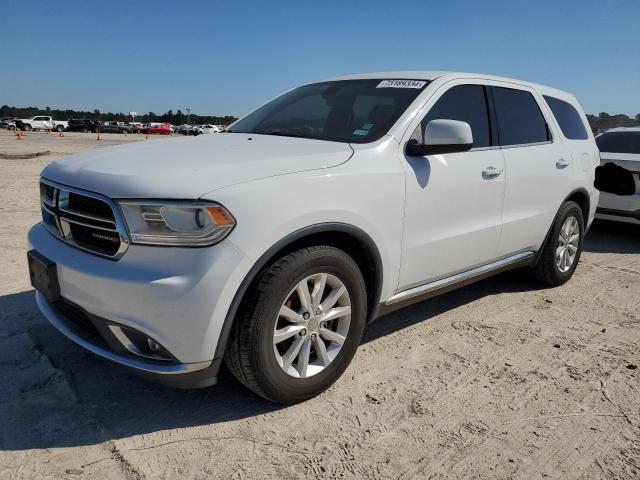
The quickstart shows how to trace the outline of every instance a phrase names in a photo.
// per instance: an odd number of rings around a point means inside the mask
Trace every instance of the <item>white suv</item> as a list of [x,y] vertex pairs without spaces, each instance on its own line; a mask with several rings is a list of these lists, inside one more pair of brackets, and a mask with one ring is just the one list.
[[174,386],[200,387],[214,384],[222,360],[242,383],[268,400],[286,403],[300,402],[325,390],[345,371],[359,344],[366,323],[394,309],[506,269],[528,265],[545,284],[561,285],[571,277],[579,261],[585,229],[593,219],[599,193],[592,187],[599,153],[579,104],[572,94],[520,81],[473,74],[433,72],[391,72],[343,77],[293,88],[230,126],[223,134],[140,143],[88,151],[53,162],[41,173],[42,222],[29,231],[29,269],[41,311],[64,335],[98,355]]

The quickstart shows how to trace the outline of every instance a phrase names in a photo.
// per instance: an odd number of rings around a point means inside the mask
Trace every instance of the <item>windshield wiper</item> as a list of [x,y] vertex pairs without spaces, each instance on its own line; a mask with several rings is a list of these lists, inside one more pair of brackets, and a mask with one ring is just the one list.
[[301,135],[293,133],[284,133],[281,131],[270,131],[266,132],[255,132],[255,133],[263,135],[282,136],[298,138],[306,138],[302,135]]

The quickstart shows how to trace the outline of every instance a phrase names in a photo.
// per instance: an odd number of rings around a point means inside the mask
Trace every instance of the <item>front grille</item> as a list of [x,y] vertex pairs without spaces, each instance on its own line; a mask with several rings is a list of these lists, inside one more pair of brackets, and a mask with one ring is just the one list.
[[111,200],[100,195],[75,189],[43,180],[40,186],[43,221],[49,230],[64,241],[84,250],[103,256],[116,259],[122,255],[127,247],[127,236],[116,206]]
[[111,207],[103,201],[71,192],[69,195],[68,203],[70,208],[76,210],[94,214],[104,218],[106,220],[114,222],[115,220]]

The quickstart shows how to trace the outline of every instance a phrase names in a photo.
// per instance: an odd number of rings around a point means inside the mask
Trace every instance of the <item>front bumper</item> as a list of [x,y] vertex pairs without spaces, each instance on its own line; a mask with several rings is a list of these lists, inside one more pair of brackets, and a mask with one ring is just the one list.
[[[38,292],[37,299],[40,310],[51,323],[70,339],[97,355],[130,368],[142,374],[176,386],[204,386],[214,382],[218,362],[212,362],[224,321],[237,289],[252,265],[251,261],[227,239],[214,247],[202,248],[180,248],[131,245],[126,254],[118,262],[76,249],[52,236],[41,223],[29,231],[29,247],[56,263],[61,298],[102,321],[130,328],[155,340],[171,354],[176,362],[164,364],[116,351],[77,333],[60,311],[50,304]],[[183,385],[186,376],[192,377],[193,382]]]

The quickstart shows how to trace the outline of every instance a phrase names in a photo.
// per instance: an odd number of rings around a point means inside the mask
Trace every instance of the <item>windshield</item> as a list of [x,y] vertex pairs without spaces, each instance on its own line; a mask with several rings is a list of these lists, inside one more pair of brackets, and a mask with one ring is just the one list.
[[596,142],[600,151],[602,152],[636,154],[640,154],[640,131],[635,132],[614,132],[604,133],[596,137]]
[[383,136],[429,82],[424,80],[374,79],[333,81],[304,85],[282,95],[240,120],[226,131],[233,133],[246,133],[288,136],[351,143],[366,143],[374,141]]

